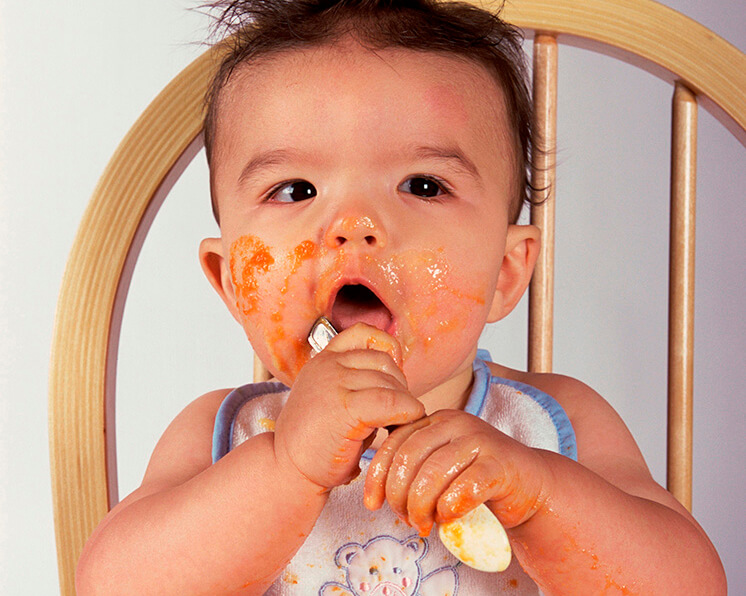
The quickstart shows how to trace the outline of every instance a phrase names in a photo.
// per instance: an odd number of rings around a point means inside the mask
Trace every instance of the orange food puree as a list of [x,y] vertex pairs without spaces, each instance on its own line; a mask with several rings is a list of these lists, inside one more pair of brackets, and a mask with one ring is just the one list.
[[374,349],[388,353],[395,361],[400,368],[402,363],[401,363],[395,348],[391,341],[385,340],[383,341],[376,337],[369,337],[366,343],[366,347],[369,349]]
[[274,265],[275,261],[271,255],[267,246],[258,238],[254,236],[248,235],[240,238],[233,243],[230,250],[230,269],[236,292],[237,303],[240,310],[247,315],[256,309],[258,284],[257,273],[266,273]]
[[464,547],[464,543],[463,530],[462,526],[457,524],[452,524],[445,527],[444,532],[450,540],[450,544],[456,549],[457,549],[460,555]]
[[264,417],[259,419],[259,426],[266,431],[275,431],[275,421],[268,418]]
[[[455,279],[449,263],[441,248],[434,250],[408,251],[394,256],[384,267],[385,274],[394,283],[406,278],[409,285],[419,288],[419,292],[409,303],[406,315],[413,333],[421,339],[422,344],[427,350],[439,336],[445,333],[460,333],[465,328],[474,305],[485,305],[484,289],[460,287]],[[405,360],[409,354],[410,345],[403,345]]]
[[291,273],[295,273],[304,261],[315,256],[316,252],[316,245],[312,240],[307,240],[302,242],[294,248],[293,254],[295,259]]
[[[230,251],[230,270],[236,294],[237,307],[246,321],[261,315],[260,300],[272,300],[266,319],[251,321],[262,328],[274,365],[284,372],[297,374],[309,357],[304,338],[294,337],[286,325],[287,308],[311,307],[320,312],[326,307],[331,292],[351,259],[356,258],[340,248],[335,252],[333,261],[319,271],[316,263],[310,265],[309,273],[315,280],[315,305],[285,304],[286,296],[293,296],[292,287],[302,283],[300,276],[306,265],[328,255],[324,249],[311,239],[307,239],[280,254],[255,235],[244,235],[232,243]],[[403,360],[407,359],[415,339],[419,337],[427,349],[437,335],[458,334],[467,325],[475,305],[485,305],[485,289],[460,285],[454,276],[443,248],[420,250],[407,250],[379,258],[368,252],[361,260],[361,270],[376,286],[389,286],[388,295],[408,299],[405,312],[399,311],[408,322],[409,341],[402,341]],[[349,223],[359,227],[373,225],[363,217]],[[385,346],[369,346],[388,351]]]
[[[291,280],[305,263],[317,255],[317,244],[310,240],[305,240],[283,255],[276,258],[277,254],[259,237],[252,235],[244,235],[236,240],[230,247],[230,270],[236,294],[237,307],[247,322],[249,318],[260,314],[260,297],[268,292],[271,287],[280,288],[279,292],[282,296],[287,293]],[[285,300],[278,295],[272,295],[273,306],[267,320],[261,326],[274,363],[279,370],[297,373],[307,358],[307,350],[304,342],[289,335],[283,323],[286,309]],[[263,277],[269,273],[272,274],[263,282]]]
[[283,294],[287,293],[288,289],[288,284],[292,276],[297,273],[304,262],[316,256],[317,244],[310,240],[305,240],[295,247],[293,251],[288,256],[288,260],[292,265],[289,273],[286,277],[281,292]]

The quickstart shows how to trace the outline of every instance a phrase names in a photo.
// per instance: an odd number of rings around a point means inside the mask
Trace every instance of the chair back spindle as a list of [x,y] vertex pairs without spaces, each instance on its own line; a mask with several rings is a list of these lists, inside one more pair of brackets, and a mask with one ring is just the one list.
[[265,364],[264,364],[255,353],[254,357],[253,378],[254,383],[258,383],[268,381],[272,378],[272,376]]
[[534,37],[533,58],[533,90],[534,112],[533,133],[537,148],[532,160],[532,193],[531,222],[541,230],[541,249],[529,290],[528,353],[528,371],[533,372],[552,372],[554,272],[554,261],[556,176],[555,167],[556,143],[558,60],[558,49],[556,36],[537,32]]
[[693,398],[694,309],[696,184],[696,160],[698,103],[695,95],[684,84],[677,82],[674,90],[672,110],[670,240],[668,374],[668,418],[667,489],[691,511],[692,501],[692,434]]

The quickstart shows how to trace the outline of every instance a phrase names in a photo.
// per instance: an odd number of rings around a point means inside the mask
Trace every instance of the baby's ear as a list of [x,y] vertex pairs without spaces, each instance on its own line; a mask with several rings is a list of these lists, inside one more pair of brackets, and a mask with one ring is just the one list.
[[540,231],[537,227],[530,225],[510,225],[508,229],[505,252],[499,275],[495,292],[488,316],[488,322],[495,322],[507,316],[518,303],[529,284],[540,249]]
[[199,256],[202,269],[206,277],[228,308],[232,316],[238,321],[240,321],[233,285],[231,279],[228,263],[223,253],[223,246],[221,238],[204,238],[200,244],[199,251]]

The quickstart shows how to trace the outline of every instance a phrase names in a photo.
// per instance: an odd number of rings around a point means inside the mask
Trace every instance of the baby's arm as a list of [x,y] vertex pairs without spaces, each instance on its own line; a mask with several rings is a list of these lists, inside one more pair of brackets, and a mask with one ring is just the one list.
[[356,475],[361,451],[376,427],[413,421],[424,415],[423,406],[408,393],[398,368],[389,354],[366,349],[372,331],[352,328],[339,336],[301,371],[277,423],[276,432],[258,435],[238,446],[213,466],[210,460],[212,429],[216,411],[226,392],[212,393],[196,401],[174,420],[156,447],[141,487],[111,511],[88,542],[78,567],[77,586],[79,594],[263,594],[303,543],[325,505],[329,490]]
[[485,501],[506,527],[517,558],[546,594],[725,594],[725,577],[716,551],[690,514],[653,480],[632,437],[618,416],[604,400],[579,382],[553,376],[535,384],[557,396],[570,396],[561,400],[574,424],[579,447],[579,462],[545,451],[526,447],[478,419],[462,412],[444,411],[394,432],[372,463],[366,485],[366,505],[379,507],[385,496],[392,508],[425,533],[435,521],[447,521]]
[[[540,452],[550,473],[546,486],[546,504],[528,522],[516,528],[512,535],[518,554],[533,573],[542,578],[540,583],[548,594],[584,594],[599,593],[724,595],[726,591],[725,575],[717,553],[704,532],[686,509],[654,481],[632,436],[618,415],[598,394],[579,382],[559,376],[550,376],[544,389],[560,397],[573,423],[578,443],[578,464],[555,454]],[[537,557],[535,548],[544,548],[544,554]]]
[[212,467],[210,459],[212,422],[219,403],[215,395],[208,395],[188,407],[170,426],[156,447],[141,487],[111,511],[87,543],[79,564],[76,585],[78,594],[207,594],[236,593],[254,577],[259,585],[275,573],[279,563],[266,559],[266,550],[275,548],[278,554],[292,551],[310,529],[324,505],[325,495],[291,471],[276,467],[271,434],[262,434],[243,443]]

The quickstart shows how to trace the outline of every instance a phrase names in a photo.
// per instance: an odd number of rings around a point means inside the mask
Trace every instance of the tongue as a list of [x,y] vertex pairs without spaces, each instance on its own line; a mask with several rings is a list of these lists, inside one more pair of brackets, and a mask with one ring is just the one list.
[[388,329],[392,319],[391,313],[372,291],[362,285],[344,286],[339,292],[335,300],[332,310],[332,321],[337,329],[341,331],[359,322],[367,324],[384,331]]

